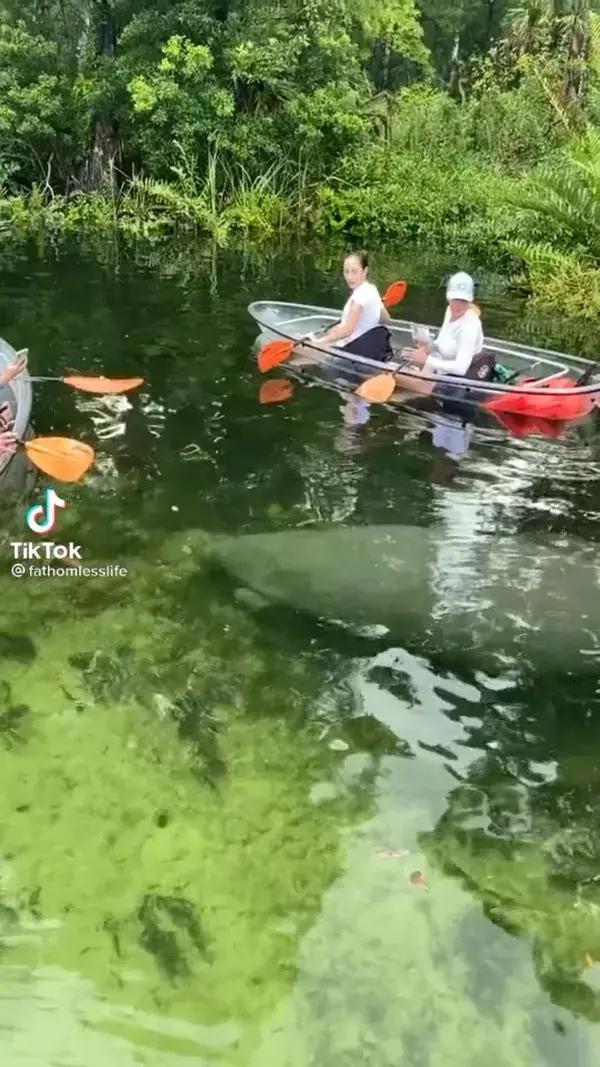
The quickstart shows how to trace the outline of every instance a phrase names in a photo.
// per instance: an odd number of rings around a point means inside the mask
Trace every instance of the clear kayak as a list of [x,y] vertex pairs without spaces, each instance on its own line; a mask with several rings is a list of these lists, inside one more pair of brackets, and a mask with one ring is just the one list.
[[[13,452],[2,449],[0,453],[0,526],[5,527],[14,511],[15,506],[20,507],[26,495],[36,481],[37,471],[30,461],[24,448],[18,448]],[[33,399],[32,387],[27,370],[6,385],[0,387],[0,407],[7,403],[10,409],[10,419],[7,425],[19,440],[27,441],[33,437],[31,422]],[[0,373],[15,361],[17,353],[9,343],[0,337]]]
[[298,341],[291,355],[282,366],[282,370],[327,381],[344,380],[347,388],[354,388],[367,379],[382,373],[400,371],[399,386],[386,405],[392,407],[409,402],[421,408],[425,406],[464,408],[465,416],[479,408],[494,414],[502,423],[509,423],[511,416],[526,416],[557,420],[586,419],[600,403],[600,364],[573,355],[490,338],[485,339],[485,352],[493,354],[494,371],[488,380],[447,375],[420,373],[405,361],[417,338],[426,330],[433,340],[437,332],[436,328],[395,319],[385,323],[390,332],[393,359],[384,363],[346,352],[340,347],[324,347],[302,340],[307,334],[323,332],[341,317],[339,310],[309,305],[270,301],[259,301],[249,304],[248,311],[260,328],[260,345],[272,340]]

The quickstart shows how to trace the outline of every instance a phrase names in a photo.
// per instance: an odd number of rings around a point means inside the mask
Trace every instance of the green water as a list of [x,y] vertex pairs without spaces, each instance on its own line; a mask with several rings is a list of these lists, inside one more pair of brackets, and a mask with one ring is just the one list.
[[[101,258],[80,253],[5,257],[1,262],[3,336],[17,347],[28,345],[33,372],[143,373],[146,386],[131,398],[96,398],[48,383],[36,395],[36,430],[82,437],[98,448],[97,464],[82,484],[56,487],[67,502],[53,536],[81,544],[84,562],[126,566],[126,578],[16,579],[10,576],[9,539],[26,537],[22,502],[6,522],[1,585],[0,777],[3,797],[0,846],[0,1051],[5,1067],[481,1067],[600,1066],[600,899],[600,698],[590,673],[527,679],[507,666],[506,678],[494,680],[326,630],[307,619],[254,614],[206,565],[205,547],[215,533],[279,529],[311,522],[461,524],[466,540],[476,527],[598,536],[600,445],[583,429],[557,441],[474,437],[459,464],[434,447],[427,423],[377,412],[359,432],[345,426],[339,397],[322,389],[300,389],[291,403],[262,408],[251,350],[256,330],[245,309],[252,299],[273,297],[341,306],[335,254],[319,250],[265,257],[199,250],[127,260],[108,247]],[[381,273],[412,280],[403,315],[438,322],[444,305],[440,277],[452,262],[389,254]],[[483,278],[487,331],[558,346],[562,325],[524,316],[496,278]]]

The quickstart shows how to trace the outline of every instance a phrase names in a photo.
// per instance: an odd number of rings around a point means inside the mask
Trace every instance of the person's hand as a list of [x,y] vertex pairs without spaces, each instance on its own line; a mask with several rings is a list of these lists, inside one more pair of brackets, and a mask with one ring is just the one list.
[[312,331],[309,335],[310,342],[314,345],[321,346],[325,343],[325,339],[326,335],[318,335],[313,332]]
[[418,363],[423,364],[426,362],[428,355],[427,349],[423,346],[416,346],[412,351],[411,355],[412,361]]
[[7,453],[11,454],[15,452],[17,445],[17,439],[12,431],[0,432],[0,455]]
[[16,354],[15,361],[7,367],[0,376],[0,382],[3,384],[8,384],[17,376],[27,369],[28,351],[22,350]]
[[0,407],[0,433],[9,428],[13,420],[12,410],[10,404],[7,402]]

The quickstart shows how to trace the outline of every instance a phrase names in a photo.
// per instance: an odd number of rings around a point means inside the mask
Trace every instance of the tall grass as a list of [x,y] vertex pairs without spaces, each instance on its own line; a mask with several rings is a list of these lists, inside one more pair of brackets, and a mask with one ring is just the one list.
[[240,161],[232,162],[216,146],[210,149],[205,173],[201,175],[195,158],[179,146],[181,162],[172,168],[174,175],[173,181],[158,181],[140,176],[134,177],[123,186],[119,216],[121,226],[131,232],[154,232],[162,227],[183,228],[207,232],[219,243],[223,243],[231,233],[244,234],[257,239],[273,237],[291,225],[301,229],[310,218],[315,191],[309,179],[308,165],[300,159],[296,167],[286,162],[274,162],[257,175],[253,175]]

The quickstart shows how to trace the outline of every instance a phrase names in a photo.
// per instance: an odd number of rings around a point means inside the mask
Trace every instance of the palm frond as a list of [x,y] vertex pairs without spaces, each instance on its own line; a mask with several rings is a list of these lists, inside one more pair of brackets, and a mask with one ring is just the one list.
[[581,162],[571,162],[567,167],[541,170],[530,182],[527,188],[507,192],[505,199],[510,205],[545,218],[553,223],[570,245],[583,249],[596,258],[600,259],[600,169]]
[[516,258],[521,260],[527,267],[540,273],[550,275],[556,271],[578,270],[585,266],[589,269],[592,264],[584,264],[580,258],[574,253],[557,250],[554,246],[548,243],[532,243],[521,241],[507,242],[507,250]]
[[548,243],[510,242],[506,249],[524,264],[525,274],[518,281],[524,282],[532,293],[534,303],[581,319],[596,321],[600,313],[600,272],[595,261],[572,252],[558,250]]

